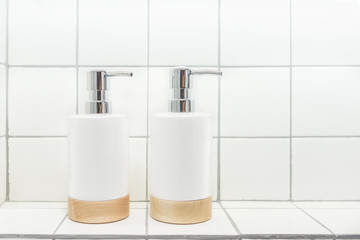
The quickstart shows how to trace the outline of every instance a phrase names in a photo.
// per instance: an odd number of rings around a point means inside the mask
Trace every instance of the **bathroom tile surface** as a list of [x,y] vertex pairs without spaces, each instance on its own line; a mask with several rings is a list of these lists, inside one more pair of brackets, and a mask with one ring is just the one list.
[[254,68],[222,68],[223,76],[220,80],[221,90],[221,106],[220,110],[221,120],[221,136],[227,137],[272,136],[290,136],[290,96],[289,92],[290,86],[290,75],[289,68]]
[[215,209],[221,209],[221,207],[219,203],[217,202],[212,202],[212,208]]
[[[11,201],[67,201],[68,184],[67,138],[44,138],[11,138],[9,141],[9,170],[11,173],[9,176],[11,190],[9,196]],[[37,167],[42,165],[42,168]]]
[[66,209],[24,209],[20,208],[16,209],[6,209],[0,208],[0,234],[53,234],[56,228],[66,215]]
[[[315,235],[322,239],[331,239],[335,236],[332,233],[339,235],[351,235],[352,239],[360,239],[360,202],[295,202],[303,211],[297,208],[293,203],[284,201],[225,201],[221,203],[242,234],[242,239],[266,239],[287,234],[290,239],[302,239],[307,238],[311,235]],[[150,205],[145,202],[130,202],[130,216],[122,221],[106,224],[84,224],[73,222],[66,217],[66,202],[5,202],[0,209],[0,238],[9,235],[22,235],[22,238],[34,238],[34,234],[42,238],[50,238],[54,239],[58,236],[76,238],[90,238],[105,239],[117,237],[122,238],[129,236],[138,238],[145,237],[146,219],[146,208]],[[226,236],[230,238],[239,237],[224,211],[217,202],[213,202],[213,219],[203,223],[190,225],[176,225],[159,222],[148,216],[148,236],[152,238],[169,238],[189,236],[197,237],[212,236]]]
[[212,217],[213,218],[206,222],[190,225],[182,225],[168,224],[157,221],[153,219],[149,216],[149,234],[152,235],[237,235],[237,234],[226,215],[222,209],[213,209]]
[[74,222],[67,218],[61,225],[55,234],[68,234],[72,235],[76,234],[83,235],[145,235],[145,223],[146,209],[130,209],[130,216],[124,220],[112,223],[104,224],[86,224]]
[[266,0],[221,0],[221,8],[221,65],[285,65],[289,64],[290,58],[290,8],[288,0],[274,0],[270,1]]
[[[293,136],[360,136],[360,108],[356,107],[360,105],[360,97],[357,90],[360,88],[360,67],[342,67],[338,68],[324,67],[319,68],[317,67],[308,68],[304,67],[293,68],[292,76],[292,112],[293,116],[292,118]],[[341,195],[341,193],[336,194]]]
[[338,235],[360,234],[360,201],[340,201],[338,202],[295,202],[295,204],[301,208],[309,214],[315,218]]
[[150,0],[149,25],[150,30],[149,35],[149,59],[151,65],[216,65],[218,61],[218,6],[218,0],[175,0],[171,1],[163,0]]
[[242,234],[332,234],[300,210],[298,209],[227,209],[230,215],[238,227]]
[[[292,149],[293,155],[292,164],[294,168],[293,173],[293,199],[298,200],[316,199],[323,200],[356,200],[360,199],[360,189],[357,185],[360,180],[358,169],[360,169],[360,138],[301,138],[293,139],[292,144]],[[323,170],[319,171],[320,167]]]
[[6,90],[7,86],[6,79],[6,68],[4,65],[0,65],[0,136],[5,136],[6,132]]
[[131,202],[130,200],[130,208],[133,209],[146,209],[148,204],[147,202]]
[[55,209],[66,209],[67,207],[67,202],[63,202],[65,201],[61,202],[5,202],[1,207],[1,208],[12,209]]
[[259,138],[255,139],[243,139],[230,138],[221,140],[221,198],[225,200],[250,199],[287,200],[289,195],[289,150],[289,139],[283,139],[269,138],[263,139]]
[[9,31],[8,35],[9,51],[9,64],[49,65],[54,64],[61,64],[66,65],[75,64],[76,46],[76,1],[70,0],[48,0],[42,1],[17,0],[13,1],[9,1]]
[[75,68],[9,68],[9,104],[8,108],[9,128],[9,135],[24,136],[63,136],[67,135],[67,117],[76,113],[76,73]]
[[332,230],[335,234],[339,235],[360,234],[360,208],[354,209],[319,209],[310,209],[304,208],[305,211],[326,226]]
[[6,2],[8,1],[4,0],[0,0],[0,63],[5,63],[6,61]]
[[[146,143],[146,139],[134,138],[130,138],[129,141],[129,187],[130,201],[142,201],[146,200]],[[146,209],[146,204],[145,207]]]
[[316,64],[322,65],[333,64],[351,64],[360,64],[360,49],[358,46],[360,39],[360,6],[359,1],[353,0],[344,1],[332,0],[292,0],[292,28],[293,64],[303,64],[307,65]]
[[243,209],[241,208],[248,209],[292,209],[296,208],[296,206],[290,202],[286,201],[223,201],[221,202],[224,208],[229,209],[239,209],[237,208]]
[[145,65],[147,60],[147,4],[146,0],[124,0],[120,1],[116,0],[79,0],[79,63],[82,65]]
[[6,138],[4,137],[0,137],[0,204],[4,202],[6,198],[6,172],[7,160],[6,151]]
[[323,202],[303,201],[296,201],[298,202],[294,202],[294,204],[301,208],[306,209],[360,209],[360,201],[341,201],[335,202],[337,201],[331,202],[327,202],[321,201]]

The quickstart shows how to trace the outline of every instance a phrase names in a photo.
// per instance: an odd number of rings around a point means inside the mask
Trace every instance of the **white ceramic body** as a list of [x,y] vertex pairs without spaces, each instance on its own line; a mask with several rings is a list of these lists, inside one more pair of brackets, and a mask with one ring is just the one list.
[[183,201],[203,199],[211,196],[210,183],[210,162],[211,140],[211,115],[203,113],[160,113],[152,116],[151,121],[149,171],[150,194],[154,197],[167,200]]
[[78,115],[69,117],[68,122],[68,145],[70,165],[70,181],[69,196],[72,198],[85,201],[100,201],[116,199],[124,197],[128,194],[128,118],[122,115],[104,114],[87,114],[85,115]]

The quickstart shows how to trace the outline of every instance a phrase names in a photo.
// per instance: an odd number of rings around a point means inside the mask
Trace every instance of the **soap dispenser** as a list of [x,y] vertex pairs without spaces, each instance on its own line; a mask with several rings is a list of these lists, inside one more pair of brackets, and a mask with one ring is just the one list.
[[212,204],[210,170],[210,158],[212,134],[211,133],[211,115],[206,113],[195,112],[194,100],[191,99],[191,94],[193,75],[207,74],[222,75],[220,71],[196,71],[186,67],[176,67],[171,70],[170,89],[171,87],[172,97],[169,101],[169,112],[154,114],[151,119],[150,125],[149,154],[150,212],[151,217],[159,221],[176,224],[190,224],[203,222],[209,220],[212,214]]
[[109,77],[123,76],[132,77],[132,72],[118,72],[92,71],[88,73],[87,86],[89,93],[89,100],[86,104],[85,114],[70,116],[68,120],[68,152],[70,164],[70,184],[68,202],[68,218],[74,221],[84,223],[104,223],[117,221],[128,217],[129,213],[128,167],[128,121],[126,115],[111,114],[111,102],[108,101]]

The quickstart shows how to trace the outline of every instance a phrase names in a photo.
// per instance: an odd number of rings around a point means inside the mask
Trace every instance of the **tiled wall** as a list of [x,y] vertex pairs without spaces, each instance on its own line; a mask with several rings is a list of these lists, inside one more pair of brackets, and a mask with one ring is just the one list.
[[134,79],[113,79],[112,86],[113,113],[128,113],[130,120],[130,152],[131,198],[135,201],[147,200],[147,179],[149,116],[154,112],[167,111],[169,68],[175,65],[186,65],[198,68],[204,67],[223,70],[223,77],[198,77],[195,81],[194,94],[197,110],[213,113],[213,137],[212,168],[214,200],[360,200],[360,0],[0,0],[0,202],[6,198],[12,201],[57,201],[66,200],[68,172],[66,147],[67,115],[84,112],[84,103],[87,97],[85,87],[85,72],[91,69],[129,70],[134,72]]

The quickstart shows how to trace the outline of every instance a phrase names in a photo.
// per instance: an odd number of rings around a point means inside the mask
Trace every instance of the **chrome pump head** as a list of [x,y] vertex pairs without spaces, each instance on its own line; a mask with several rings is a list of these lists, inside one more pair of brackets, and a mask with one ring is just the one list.
[[222,71],[210,70],[192,70],[187,67],[179,66],[172,69],[171,72],[170,87],[172,91],[172,97],[169,101],[169,112],[194,112],[194,100],[191,99],[192,78],[192,75],[207,75],[205,74],[212,75],[222,75]]
[[132,72],[127,72],[119,71],[115,72],[97,71],[89,71],[88,74],[87,85],[87,89],[89,92],[89,101],[86,102],[86,114],[106,114],[111,113],[111,102],[108,101],[108,90],[110,89],[110,85],[108,79],[110,77],[123,76],[130,77],[134,76]]

